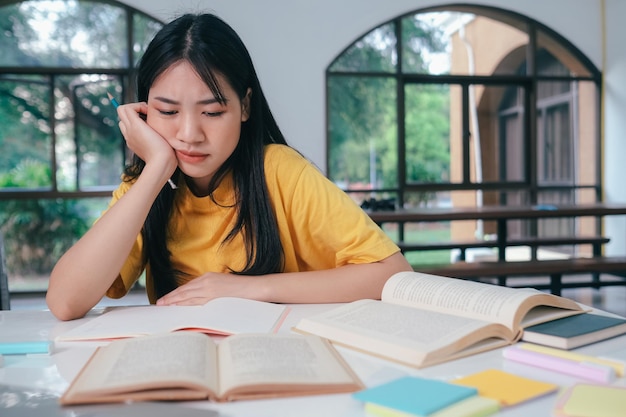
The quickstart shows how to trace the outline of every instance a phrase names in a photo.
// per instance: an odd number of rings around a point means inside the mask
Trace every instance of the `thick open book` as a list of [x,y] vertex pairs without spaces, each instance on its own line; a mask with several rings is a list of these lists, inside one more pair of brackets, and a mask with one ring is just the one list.
[[210,399],[216,401],[228,401],[243,399],[350,392],[361,390],[364,386],[329,342],[319,337],[293,334],[243,334],[226,337],[218,343],[202,333],[180,332],[117,340],[98,348],[73,381],[60,400],[61,404],[78,404],[157,400],[169,401]]
[[524,327],[583,312],[582,308],[574,301],[532,289],[516,289],[489,284],[431,275],[417,272],[401,272],[392,276],[384,286],[381,300],[359,300],[312,317],[304,318],[293,329],[298,332],[318,335],[339,344],[419,368],[424,367],[513,343],[519,340]]
[[289,311],[289,307],[282,305],[241,298],[224,297],[214,299],[201,306],[148,306],[116,307],[56,337],[55,341],[104,340],[142,336],[160,333],[187,330],[216,335],[228,335],[242,333],[273,333],[279,328]]

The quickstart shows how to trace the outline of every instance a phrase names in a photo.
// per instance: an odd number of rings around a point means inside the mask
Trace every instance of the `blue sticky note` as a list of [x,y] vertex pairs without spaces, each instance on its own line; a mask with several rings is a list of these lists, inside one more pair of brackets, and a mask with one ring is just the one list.
[[413,377],[403,377],[387,383],[360,391],[352,394],[354,398],[368,403],[372,403],[419,416],[426,416],[439,410],[471,396],[477,395],[477,389],[449,383],[443,381]]
[[50,341],[32,341],[28,342],[14,342],[0,343],[0,354],[6,355],[19,354],[47,353],[49,353],[50,345]]

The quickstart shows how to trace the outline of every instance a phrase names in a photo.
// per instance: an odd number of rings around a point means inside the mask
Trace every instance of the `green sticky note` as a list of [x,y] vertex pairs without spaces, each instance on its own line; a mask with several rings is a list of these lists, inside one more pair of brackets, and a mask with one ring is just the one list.
[[585,417],[624,417],[626,414],[626,387],[616,386],[585,384],[576,384],[562,398],[561,409],[566,415]]

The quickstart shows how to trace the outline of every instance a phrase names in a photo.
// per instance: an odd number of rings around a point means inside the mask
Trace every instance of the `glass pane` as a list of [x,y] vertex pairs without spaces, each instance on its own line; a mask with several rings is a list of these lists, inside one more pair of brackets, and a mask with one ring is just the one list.
[[110,103],[106,93],[108,92],[119,97],[122,90],[120,79],[105,75],[78,75],[58,77],[55,88],[56,106],[56,152],[58,164],[57,178],[60,190],[84,190],[102,186],[110,186],[119,183],[120,174],[123,167],[123,140],[118,128],[116,111]]
[[450,183],[450,87],[446,84],[414,84],[405,86],[406,177],[406,183]]
[[[600,93],[598,86],[594,82],[588,81],[582,81],[580,82],[574,82],[572,87],[576,92],[573,103],[575,110],[573,120],[574,120],[575,172],[576,183],[580,185],[595,185],[600,183],[599,172],[601,168],[599,159],[601,138],[600,138],[599,127],[601,123],[599,111]],[[587,201],[594,201],[593,197],[592,199]]]
[[330,71],[349,71],[372,72],[378,71],[389,72],[394,72],[397,64],[397,60],[395,26],[393,23],[389,23],[375,29],[357,41],[337,58],[330,66]]
[[128,55],[126,37],[127,27],[124,9],[104,3],[57,0],[25,1],[13,5],[0,8],[0,26],[3,30],[3,50],[5,44],[10,52],[1,54],[0,66],[88,67],[108,67],[119,68],[128,66]]
[[84,234],[93,222],[107,206],[109,198],[95,198],[78,200],[48,199],[25,199],[6,201],[0,201],[0,224],[4,240],[11,291],[37,291],[46,290],[50,272],[61,255],[79,238]]
[[443,12],[435,12],[431,13],[422,13],[409,16],[402,19],[402,73],[417,73],[446,74],[450,72],[449,38],[446,33],[448,23],[456,20],[457,13]]
[[348,77],[330,76],[328,80],[329,114],[329,164],[328,168],[329,178],[342,188],[354,190],[361,189],[392,188],[397,186],[397,140],[396,82],[393,78],[371,77]]
[[143,54],[149,43],[163,25],[161,23],[137,12],[133,14],[133,59],[135,66]]
[[49,121],[50,117],[50,83],[48,77],[4,74],[0,76],[0,126],[0,148],[4,150],[3,155],[0,159],[0,188],[7,188],[48,189],[52,187],[51,166],[51,133]]
[[[593,71],[572,52],[572,47],[566,44],[561,40],[556,38],[542,30],[538,30],[537,35],[537,70],[539,75],[559,76],[564,75],[584,77],[592,76]],[[550,55],[560,65],[540,65],[545,58],[545,55]]]
[[538,179],[540,185],[593,185],[598,183],[598,164],[599,140],[597,127],[599,123],[598,108],[598,89],[593,82],[551,81],[547,82],[539,82],[537,87],[538,95],[537,108],[538,124],[538,145],[537,149]]
[[[464,109],[462,101],[463,92],[460,86],[450,86],[450,148],[449,183],[470,183],[477,184],[510,181],[524,181],[527,157],[525,147],[525,135],[523,126],[524,100],[523,90],[518,87],[500,87],[472,84],[467,87],[468,109]],[[465,145],[463,137],[463,118],[467,118],[470,136],[469,145]],[[464,177],[469,173],[469,178]]]
[[[528,160],[527,147],[527,134],[524,128],[524,118],[526,111],[525,91],[522,87],[514,86],[497,87],[493,86],[475,86],[479,98],[475,116],[481,126],[479,132],[482,149],[483,178],[485,182],[502,181],[525,181],[527,177],[527,164]],[[492,124],[491,120],[498,120]]]
[[520,63],[524,60],[529,37],[525,25],[515,22],[516,26],[506,23],[506,17],[492,13],[492,17],[452,11],[443,11],[417,14],[403,18],[403,62],[402,71],[406,73],[417,73],[469,75],[515,74]]
[[358,190],[356,191],[347,191],[347,194],[358,204],[365,210],[372,211],[388,211],[397,209],[400,205],[396,191],[380,191]]
[[0,54],[0,66],[13,66],[20,67],[38,65],[38,59],[37,55],[30,51],[28,46],[37,43],[39,36],[37,32],[33,26],[29,24],[27,17],[20,11],[20,3],[15,3],[0,8],[0,43],[2,46],[2,54]]

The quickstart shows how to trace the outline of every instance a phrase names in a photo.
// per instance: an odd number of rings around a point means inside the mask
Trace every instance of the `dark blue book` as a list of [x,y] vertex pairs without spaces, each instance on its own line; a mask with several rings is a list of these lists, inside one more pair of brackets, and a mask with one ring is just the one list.
[[588,313],[567,317],[536,325],[524,329],[522,340],[528,342],[569,350],[581,346],[589,344],[624,334],[626,334],[626,319]]

